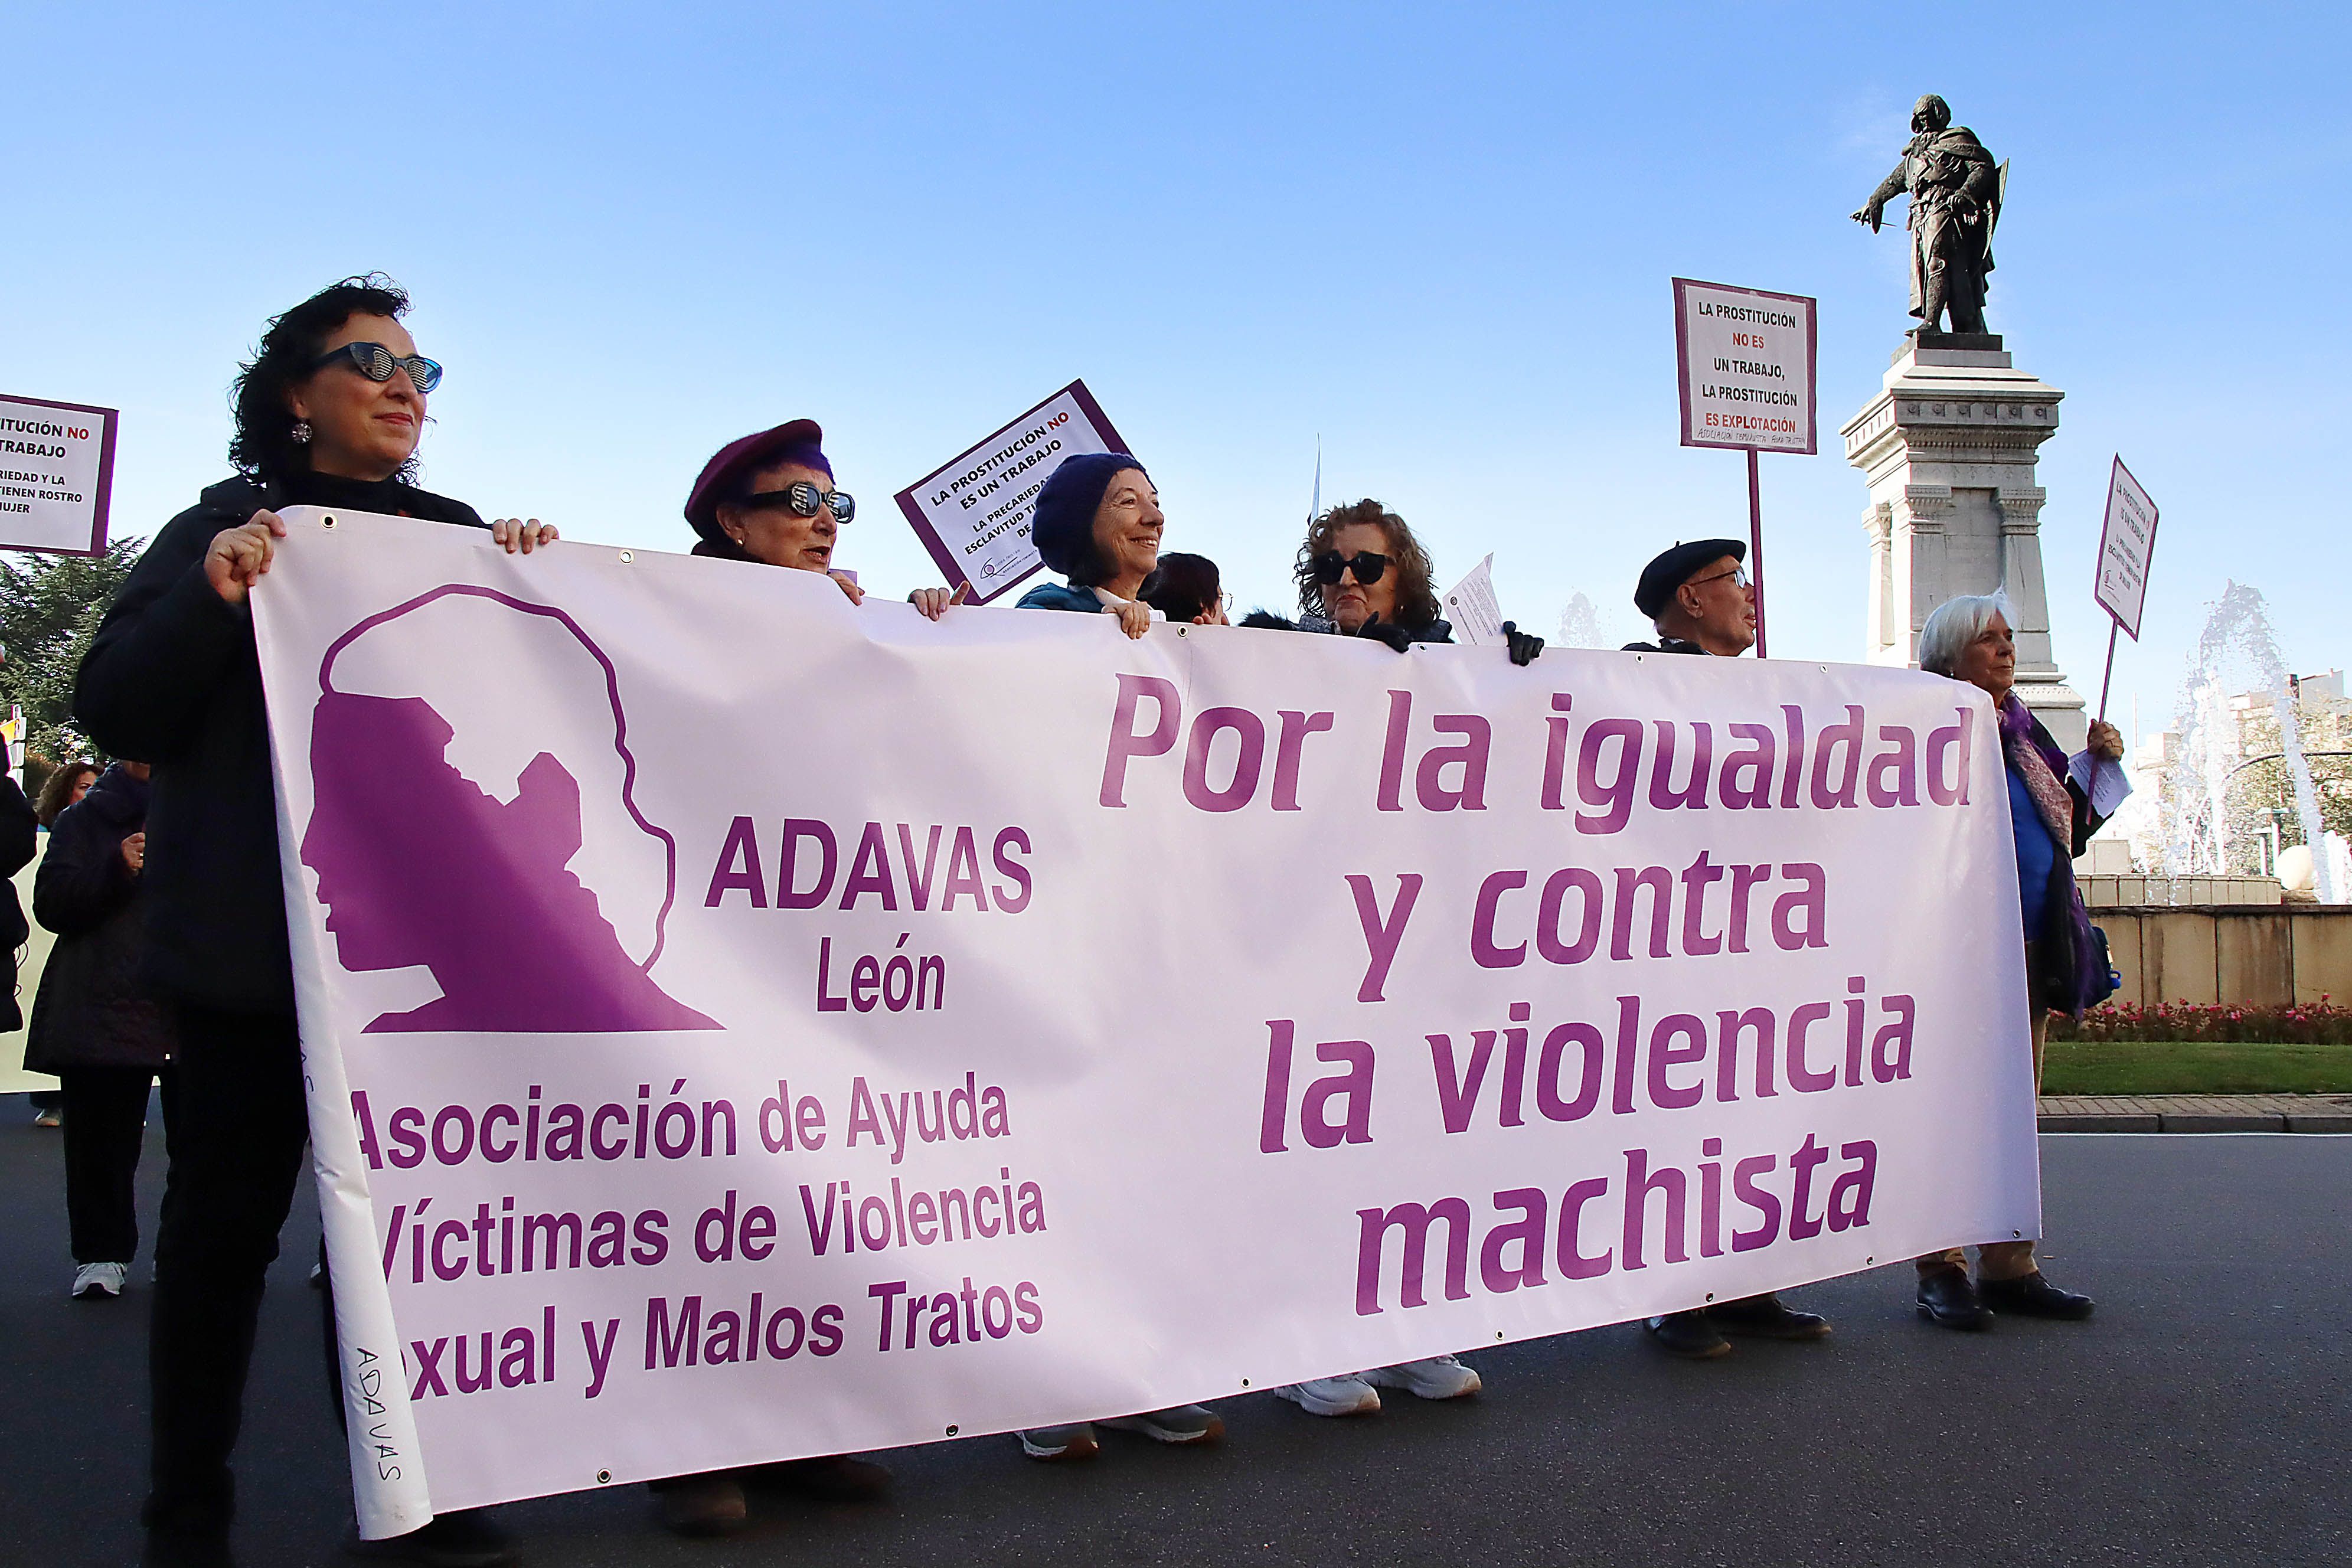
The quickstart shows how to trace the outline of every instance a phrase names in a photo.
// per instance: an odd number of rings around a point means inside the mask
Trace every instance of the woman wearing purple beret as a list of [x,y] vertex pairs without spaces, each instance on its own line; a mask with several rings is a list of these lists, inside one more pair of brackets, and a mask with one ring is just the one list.
[[[684,513],[700,537],[691,553],[826,574],[856,605],[866,594],[853,577],[832,565],[839,530],[855,517],[855,499],[835,488],[832,466],[822,447],[822,430],[814,420],[797,419],[731,443],[709,459],[690,493]],[[936,620],[969,589],[923,588],[908,597],[925,616]]]
[[[855,517],[855,499],[835,488],[832,464],[822,447],[822,429],[814,420],[797,419],[730,443],[712,457],[698,478],[683,510],[699,536],[692,554],[824,574],[856,605],[866,595],[855,579],[832,565],[840,529]],[[744,1481],[772,1485],[817,1500],[858,1501],[878,1498],[889,1489],[890,1472],[879,1464],[846,1456],[830,1456],[668,1478],[651,1484],[663,1524],[681,1535],[708,1536],[733,1533],[750,1522]],[[927,587],[908,595],[921,614],[937,621],[965,592]]]

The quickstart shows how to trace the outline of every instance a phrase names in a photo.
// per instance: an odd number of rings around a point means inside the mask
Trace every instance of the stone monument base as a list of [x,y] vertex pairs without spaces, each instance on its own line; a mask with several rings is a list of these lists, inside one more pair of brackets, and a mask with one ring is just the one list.
[[2002,591],[2011,601],[2017,645],[2017,692],[2061,744],[2072,752],[2084,746],[2087,726],[2083,698],[2067,685],[2053,657],[2038,529],[2046,492],[2034,482],[2037,447],[2055,431],[2063,392],[2016,368],[1999,334],[1916,331],[1906,336],[1876,395],[1844,428],[1848,461],[1865,473],[1872,499],[1864,519],[1874,554],[1867,657],[1874,664],[1916,665],[1919,633],[1933,610],[1954,596]]

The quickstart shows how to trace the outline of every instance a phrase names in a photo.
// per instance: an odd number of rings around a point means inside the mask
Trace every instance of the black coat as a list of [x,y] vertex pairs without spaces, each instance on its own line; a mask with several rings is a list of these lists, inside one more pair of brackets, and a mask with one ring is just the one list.
[[38,823],[34,809],[12,776],[0,770],[0,889],[5,889],[5,900],[0,900],[0,936],[11,958],[11,984],[5,997],[0,997],[0,1032],[10,1032],[23,1027],[23,1014],[16,991],[16,959],[30,931],[13,882],[5,880],[31,861],[38,847]]
[[53,1074],[66,1068],[109,1067],[160,1068],[171,1055],[174,1038],[169,1016],[139,977],[145,898],[142,879],[131,871],[121,854],[123,841],[144,826],[150,788],[119,763],[110,768],[80,801],[58,815],[35,881],[34,916],[57,936],[34,1006],[25,1060],[28,1069]]
[[148,910],[144,975],[155,993],[169,1001],[230,1010],[292,1014],[294,1003],[267,719],[249,606],[226,604],[208,584],[202,563],[213,538],[263,508],[313,503],[485,528],[471,507],[393,481],[368,484],[305,474],[278,485],[236,479],[213,487],[162,531],[120,589],[82,663],[76,689],[76,714],[108,752],[153,764],[145,873]]

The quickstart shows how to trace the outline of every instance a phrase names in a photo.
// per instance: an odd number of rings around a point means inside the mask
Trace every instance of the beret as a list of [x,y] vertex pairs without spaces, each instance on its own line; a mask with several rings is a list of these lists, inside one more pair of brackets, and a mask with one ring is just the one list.
[[1744,563],[1748,545],[1743,541],[1729,539],[1709,539],[1677,543],[1656,557],[1641,573],[1634,594],[1635,605],[1645,617],[1654,620],[1677,590],[1701,569],[1726,557]]
[[799,418],[728,444],[709,460],[696,481],[684,508],[684,515],[706,542],[722,545],[727,542],[717,521],[717,509],[740,479],[782,458],[824,471],[830,479],[834,470],[821,449],[822,431],[816,421]]

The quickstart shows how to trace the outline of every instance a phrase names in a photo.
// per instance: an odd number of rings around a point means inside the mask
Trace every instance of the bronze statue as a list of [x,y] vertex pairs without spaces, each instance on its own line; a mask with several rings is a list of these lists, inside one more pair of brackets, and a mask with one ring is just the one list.
[[2007,165],[1998,167],[1970,129],[1952,126],[1949,106],[1932,93],[1918,99],[1910,124],[1915,133],[1900,163],[1852,217],[1878,231],[1887,200],[1907,192],[1912,198],[1907,225],[1912,236],[1910,314],[1921,321],[1920,331],[1939,331],[1939,320],[1948,312],[1954,333],[1983,333],[1987,277],[1994,267],[1990,243],[2000,216]]

